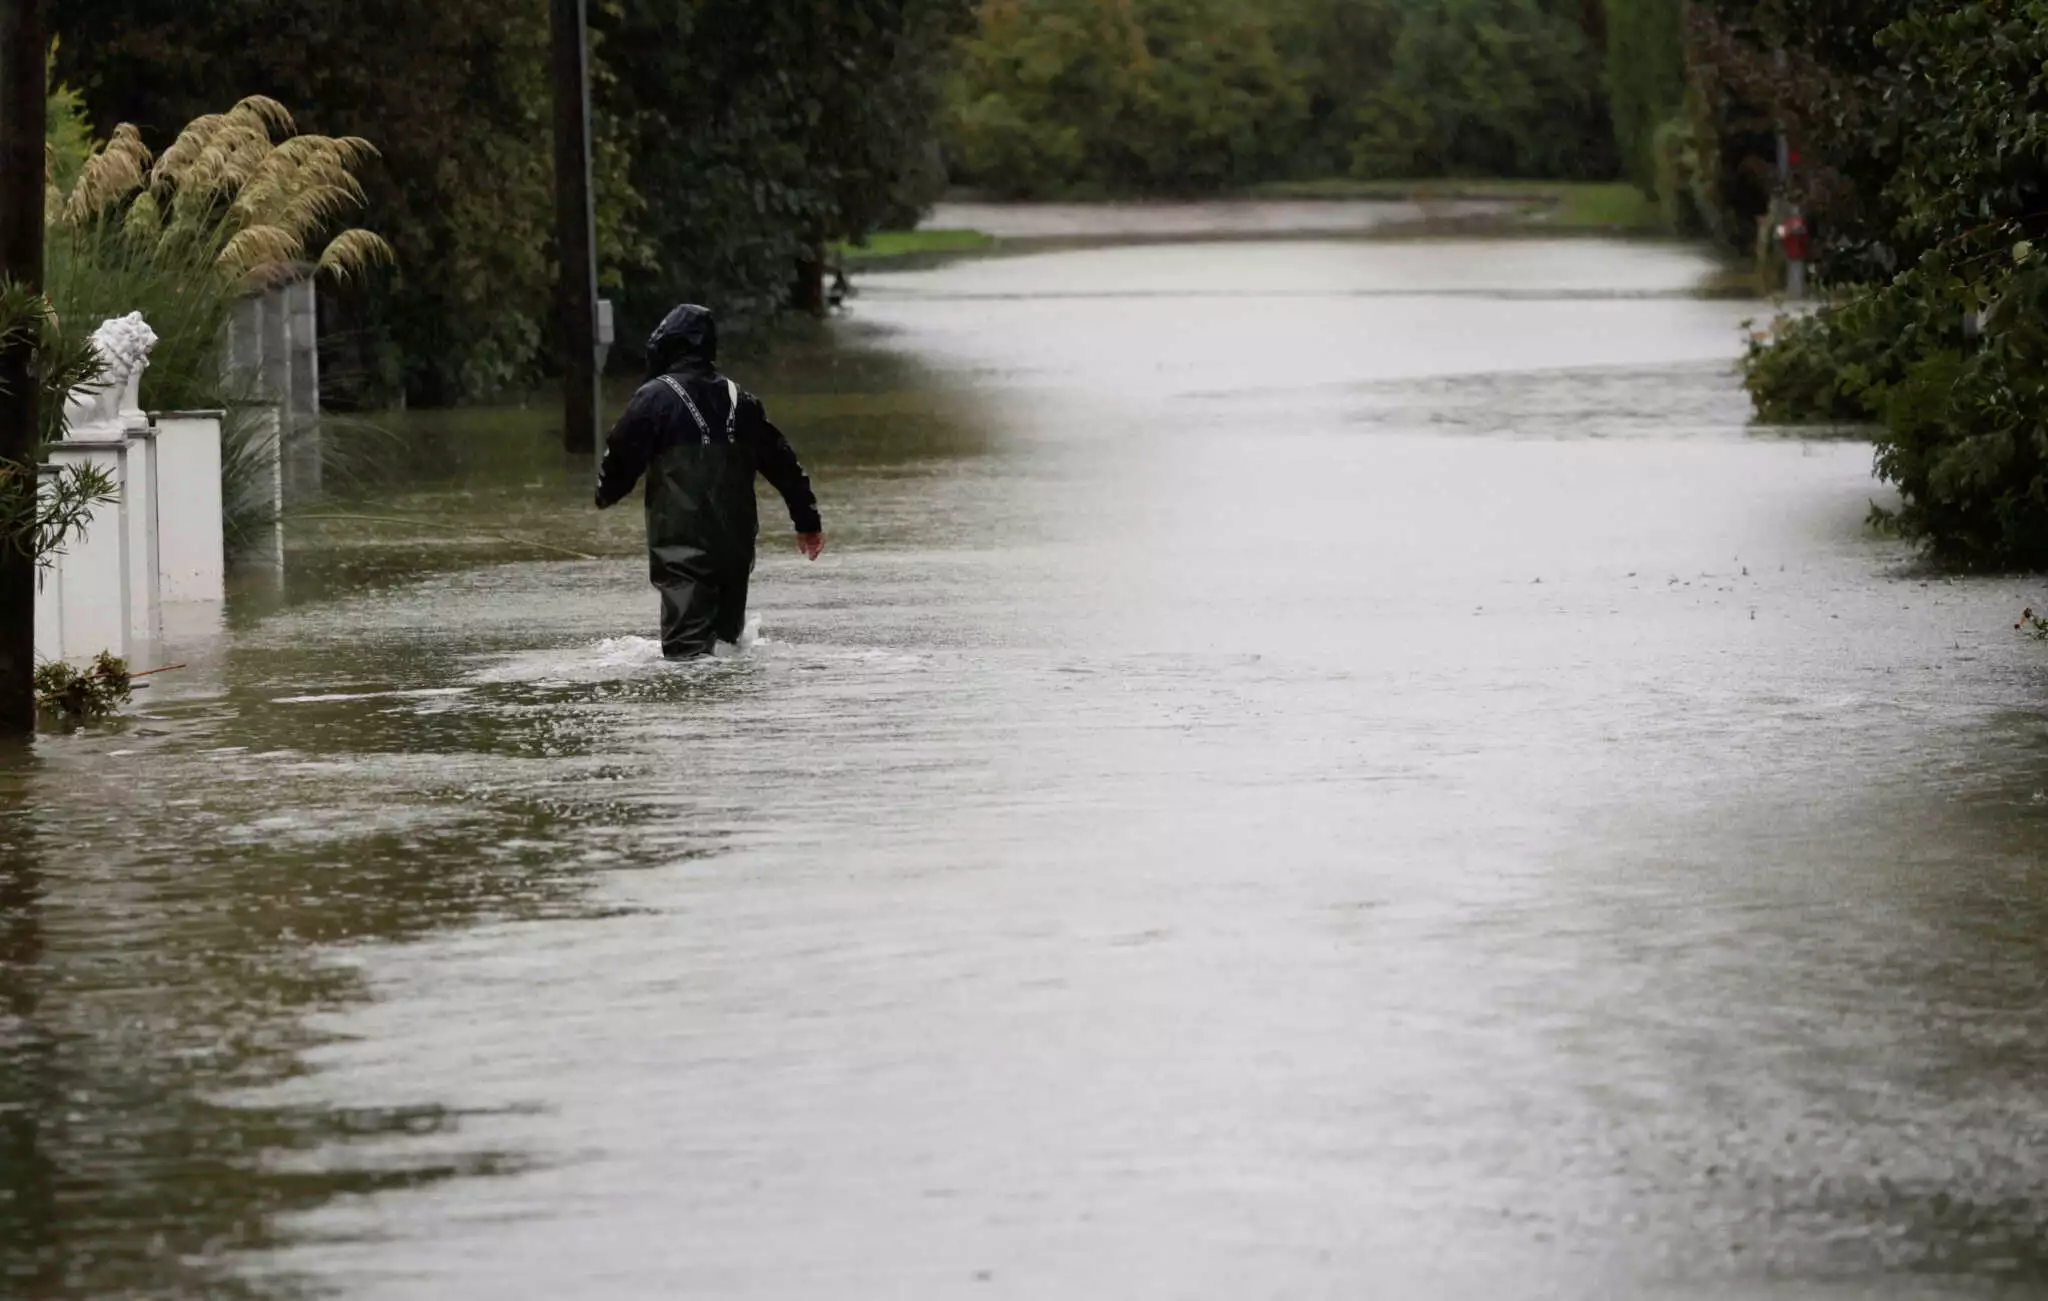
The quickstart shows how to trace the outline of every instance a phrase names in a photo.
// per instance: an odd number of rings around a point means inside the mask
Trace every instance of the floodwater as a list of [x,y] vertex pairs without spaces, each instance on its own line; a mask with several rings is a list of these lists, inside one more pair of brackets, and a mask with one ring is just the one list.
[[660,664],[631,512],[588,513],[587,468],[549,450],[539,412],[429,416],[357,457],[355,502],[292,525],[283,572],[250,575],[221,628],[184,628],[131,721],[38,744],[0,769],[0,1292],[26,1298],[1352,1298],[2037,1296],[2048,1282],[2048,650],[2012,632],[2029,583],[1930,579],[1861,525],[1875,488],[1865,444],[1752,429],[1731,371],[1749,306],[1694,297],[1706,260],[1653,243],[1333,241],[1090,249],[875,276],[831,331],[741,368],[804,451],[823,492],[832,551],[808,567],[771,528],[757,581],[758,641],[715,664]]

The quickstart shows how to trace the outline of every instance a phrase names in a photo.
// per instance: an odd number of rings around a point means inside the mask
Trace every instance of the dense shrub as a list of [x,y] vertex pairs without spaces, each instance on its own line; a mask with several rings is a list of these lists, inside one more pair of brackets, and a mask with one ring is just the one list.
[[[1899,487],[1905,503],[1895,522],[1945,560],[1972,566],[2048,566],[2048,339],[2041,312],[2048,307],[2048,272],[2036,242],[2048,229],[2048,85],[2038,71],[2048,64],[2048,0],[1976,0],[1962,4],[1922,4],[1856,42],[1832,28],[1835,49],[1806,52],[1831,77],[1824,101],[1837,106],[1832,120],[1852,138],[1832,142],[1834,190],[1813,193],[1829,239],[1837,300],[1811,319],[1786,326],[1752,351],[1746,372],[1761,415],[1780,420],[1866,419],[1876,423],[1878,473]],[[1904,269],[1859,283],[1849,277],[1893,265]]]

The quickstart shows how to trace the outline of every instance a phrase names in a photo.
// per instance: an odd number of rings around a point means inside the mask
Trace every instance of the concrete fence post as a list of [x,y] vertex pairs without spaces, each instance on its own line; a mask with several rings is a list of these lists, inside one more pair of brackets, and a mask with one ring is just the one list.
[[319,419],[318,305],[315,281],[308,275],[271,291],[280,298],[288,325],[286,335],[289,351],[286,368],[287,385],[281,397],[284,410],[284,501],[288,507],[319,498],[322,492],[322,452]]
[[167,413],[156,416],[156,482],[158,553],[162,603],[215,602],[225,599],[225,558],[222,489],[222,411]]
[[262,347],[262,299],[257,296],[246,296],[235,302],[227,327],[225,375],[230,393],[239,398],[252,397],[261,377]]
[[160,505],[157,490],[157,436],[153,426],[130,430],[122,503],[128,547],[127,561],[131,641],[138,646],[160,641],[162,628],[161,614]]

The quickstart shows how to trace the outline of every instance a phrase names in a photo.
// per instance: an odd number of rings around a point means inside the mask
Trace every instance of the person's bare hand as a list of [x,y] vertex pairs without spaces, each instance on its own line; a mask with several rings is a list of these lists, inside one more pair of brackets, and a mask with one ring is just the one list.
[[799,551],[810,560],[815,561],[825,548],[825,536],[823,532],[816,533],[800,533],[797,537],[797,546]]

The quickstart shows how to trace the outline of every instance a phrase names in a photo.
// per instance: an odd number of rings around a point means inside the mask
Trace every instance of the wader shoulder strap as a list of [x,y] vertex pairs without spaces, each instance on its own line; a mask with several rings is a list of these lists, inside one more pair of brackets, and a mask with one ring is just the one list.
[[[705,442],[710,440],[710,426],[684,384],[671,375],[663,374],[660,378],[683,402]],[[740,402],[740,390],[736,383],[728,378],[725,383],[728,390],[730,408],[725,430],[725,438],[728,443],[734,441]]]

